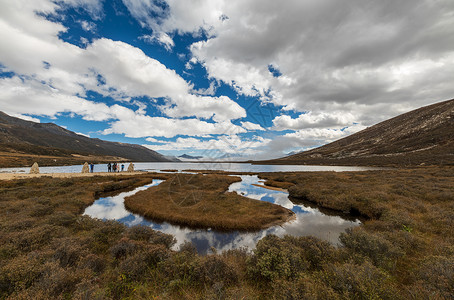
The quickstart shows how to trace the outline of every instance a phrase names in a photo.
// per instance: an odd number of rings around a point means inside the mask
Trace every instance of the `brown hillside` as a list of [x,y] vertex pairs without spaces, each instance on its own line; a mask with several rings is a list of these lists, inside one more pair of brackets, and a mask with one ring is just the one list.
[[17,166],[28,166],[32,161],[37,161],[41,164],[51,165],[65,163],[78,163],[85,160],[96,161],[122,160],[141,161],[168,161],[165,157],[158,153],[142,146],[138,145],[105,141],[98,139],[91,138],[80,135],[52,123],[37,123],[23,120],[18,118],[12,117],[0,111],[0,167]]
[[282,164],[307,164],[348,165],[376,165],[380,166],[391,165],[416,165],[423,164],[450,165],[454,164],[454,100],[449,100],[414,110],[377,124],[357,133],[318,148],[275,160],[266,161],[265,163]]

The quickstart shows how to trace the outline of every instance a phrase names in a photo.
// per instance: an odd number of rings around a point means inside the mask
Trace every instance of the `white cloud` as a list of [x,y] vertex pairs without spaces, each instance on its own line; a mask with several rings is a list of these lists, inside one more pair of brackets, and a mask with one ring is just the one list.
[[91,137],[87,134],[82,133],[78,132],[76,132],[76,134],[86,137],[90,138]]
[[276,130],[286,130],[290,129],[294,130],[298,130],[306,128],[336,128],[340,126],[345,126],[353,124],[355,120],[355,116],[350,113],[338,112],[330,113],[326,112],[322,112],[317,114],[312,112],[307,112],[309,113],[302,114],[296,118],[292,118],[287,115],[281,115],[276,117],[273,121],[274,126],[273,129]]
[[28,121],[34,122],[36,123],[40,123],[40,120],[37,118],[35,118],[25,115],[12,113],[11,116],[14,117]]
[[228,135],[242,133],[246,132],[246,130],[239,126],[235,125],[230,122],[225,122],[211,123],[195,119],[173,119],[161,117],[153,117],[137,114],[129,110],[124,110],[124,114],[121,114],[118,121],[112,122],[110,128],[104,131],[104,134],[109,134],[113,133],[120,134],[124,134],[128,137],[144,137],[157,136],[170,138],[179,135],[197,136],[212,135],[219,135],[217,134]]
[[80,26],[81,24],[82,29],[88,32],[91,32],[95,30],[96,28],[96,24],[92,22],[89,22],[85,20],[81,20],[83,21],[80,21]]
[[[194,95],[192,86],[175,72],[156,60],[147,56],[143,51],[126,43],[103,38],[94,41],[84,49],[58,39],[58,33],[66,30],[62,25],[54,23],[35,13],[54,14],[58,11],[60,2],[40,1],[32,2],[19,0],[10,5],[4,0],[0,0],[0,7],[5,8],[0,11],[0,39],[9,41],[0,45],[1,62],[5,69],[15,72],[18,76],[0,79],[2,105],[2,109],[10,113],[43,115],[51,117],[63,112],[80,114],[84,119],[100,121],[112,120],[113,127],[103,132],[123,133],[129,136],[174,136],[179,134],[188,135],[226,134],[245,132],[243,128],[232,124],[230,120],[245,117],[246,113],[243,108],[227,97],[214,97]],[[129,101],[134,97],[163,98],[168,103],[160,108],[169,118],[155,118],[144,116],[144,105],[140,105],[137,112],[117,105],[109,106],[83,99],[88,89],[121,101]],[[100,2],[75,0],[65,3],[69,5],[78,5],[95,12]],[[135,125],[140,126],[142,119],[147,126],[144,134],[137,132],[137,127],[131,129],[129,117],[136,120]],[[196,119],[180,120],[170,118],[192,117],[204,119],[212,118],[216,123],[205,122]],[[161,41],[171,42],[163,33]]]
[[264,131],[265,129],[261,126],[258,124],[250,122],[241,122],[241,126],[249,131]]
[[[195,116],[199,118],[209,119],[212,117],[214,121],[221,122],[246,117],[246,110],[226,96],[212,97],[189,95],[173,98],[172,99],[168,106],[162,108],[162,110],[167,116],[179,118],[177,117]],[[175,102],[176,106],[172,106]]]
[[58,92],[58,91],[42,84],[33,79],[22,79],[16,76],[12,78],[5,78],[0,81],[0,98],[2,110],[9,114],[16,114],[19,110],[22,114],[39,115],[52,117],[62,112],[73,112],[83,116],[84,120],[105,121],[115,117],[110,108],[103,103],[96,103],[77,97]]
[[271,140],[258,136],[248,139],[243,139],[237,135],[233,134],[210,139],[206,140],[202,140],[197,138],[178,138],[172,142],[158,142],[161,144],[155,145],[144,145],[152,149],[158,150],[205,150],[204,157],[210,157],[210,155],[216,155],[216,158],[224,154],[241,154],[245,156],[253,154],[257,152],[257,149],[263,149]]
[[[350,111],[358,123],[371,124],[395,114],[394,104],[401,103],[410,109],[452,97],[454,86],[450,83],[454,68],[454,17],[454,2],[448,0],[432,1],[428,0],[382,1],[364,0],[342,1],[335,0],[307,1],[291,0],[282,2],[256,0],[234,1],[184,1],[168,0],[165,18],[154,24],[155,30],[165,32],[191,32],[196,34],[200,30],[208,31],[211,39],[192,44],[191,50],[194,57],[205,66],[211,77],[229,84],[240,93],[251,96],[259,96],[265,101],[271,101],[288,109],[318,112],[337,105],[339,109],[329,113],[340,114]],[[370,105],[382,107],[375,115],[367,115],[364,110]],[[282,76],[274,77],[268,69],[269,65],[279,66]],[[354,110],[345,109],[344,105]]]
[[[102,9],[102,5],[104,0],[60,0],[55,2],[60,2],[73,7],[80,7],[87,11],[91,16],[93,19],[97,19],[101,18],[103,14]],[[39,0],[42,1],[46,1],[44,0]]]
[[173,40],[168,34],[164,33],[160,33],[159,35],[145,35],[138,38],[142,39],[150,43],[156,43],[160,44],[165,47],[166,50],[171,51],[172,49],[175,45]]

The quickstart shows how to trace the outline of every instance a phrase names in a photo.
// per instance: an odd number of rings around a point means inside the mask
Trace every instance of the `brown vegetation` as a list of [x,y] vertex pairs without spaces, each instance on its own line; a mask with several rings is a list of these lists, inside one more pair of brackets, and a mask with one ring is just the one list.
[[177,251],[169,250],[174,241],[173,237],[142,226],[128,228],[116,222],[95,220],[80,214],[99,195],[150,182],[152,176],[75,178],[69,179],[41,178],[0,182],[0,299],[274,299],[454,299],[454,194],[454,168],[427,168],[421,169],[348,173],[318,173],[266,174],[262,177],[295,186],[290,188],[291,193],[326,206],[343,210],[352,209],[370,217],[363,225],[342,235],[340,248],[312,237],[284,237],[268,236],[261,240],[252,254],[241,249],[205,256],[198,255],[192,244],[185,244]]
[[341,241],[354,262],[359,257],[365,257],[391,279],[407,293],[406,297],[423,298],[443,299],[454,297],[454,234],[452,230],[454,223],[454,168],[423,168],[359,172],[313,172],[309,173],[265,174],[259,176],[267,180],[266,184],[277,186],[293,185],[288,189],[292,201],[296,202],[303,201],[312,203],[322,207],[361,215],[368,219],[362,226],[341,235]]
[[221,230],[256,230],[283,223],[295,214],[289,210],[278,205],[243,197],[234,192],[226,193],[230,184],[242,180],[238,177],[219,175],[208,175],[176,174],[166,181],[157,186],[149,188],[125,199],[125,206],[128,210],[158,221],[165,221],[192,227],[211,228]]

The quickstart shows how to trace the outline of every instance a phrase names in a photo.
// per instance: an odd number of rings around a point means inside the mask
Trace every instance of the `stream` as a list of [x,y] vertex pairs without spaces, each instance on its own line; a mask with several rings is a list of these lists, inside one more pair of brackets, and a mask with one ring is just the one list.
[[220,232],[209,229],[193,229],[183,226],[154,222],[136,214],[127,211],[124,206],[124,198],[153,186],[160,184],[163,180],[153,180],[152,184],[146,185],[129,192],[124,192],[112,197],[100,198],[85,210],[84,214],[98,219],[114,219],[128,226],[132,226],[141,224],[162,232],[175,236],[177,242],[173,249],[177,249],[186,241],[192,242],[200,254],[208,254],[212,246],[220,252],[240,248],[254,249],[258,241],[267,235],[273,234],[279,236],[289,235],[296,236],[314,236],[338,245],[338,236],[348,228],[360,225],[360,220],[322,213],[319,209],[299,204],[294,204],[289,198],[287,192],[267,189],[253,184],[264,186],[257,175],[241,175],[242,181],[231,184],[228,192],[235,192],[246,197],[262,201],[267,201],[291,209],[296,215],[296,219],[279,226],[275,226],[256,232]]

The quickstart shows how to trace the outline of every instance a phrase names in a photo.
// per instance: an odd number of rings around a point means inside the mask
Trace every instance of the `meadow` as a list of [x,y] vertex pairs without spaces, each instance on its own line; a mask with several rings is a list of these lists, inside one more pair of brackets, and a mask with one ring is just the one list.
[[211,228],[222,231],[231,230],[237,230],[246,231],[257,230],[284,223],[295,215],[292,211],[278,205],[267,202],[246,198],[234,192],[227,192],[231,183],[241,181],[241,177],[212,174],[206,175],[194,174],[177,174],[172,176],[166,181],[159,185],[137,193],[125,199],[125,207],[130,211],[157,221],[165,221],[194,228]]
[[173,251],[174,238],[143,226],[127,227],[117,222],[96,220],[82,215],[83,210],[98,197],[150,183],[153,178],[166,179],[171,175],[150,174],[118,177],[66,178],[52,178],[44,177],[24,180],[0,181],[0,299],[452,299],[454,294],[454,170],[451,166],[427,168],[357,172],[271,173],[262,175],[268,185],[288,189],[293,201],[300,201],[340,211],[361,215],[365,220],[362,225],[341,235],[341,245],[337,247],[313,237],[284,237],[268,236],[261,240],[253,251],[240,249],[219,253],[214,248],[211,255],[200,256],[191,244],[186,244]]

